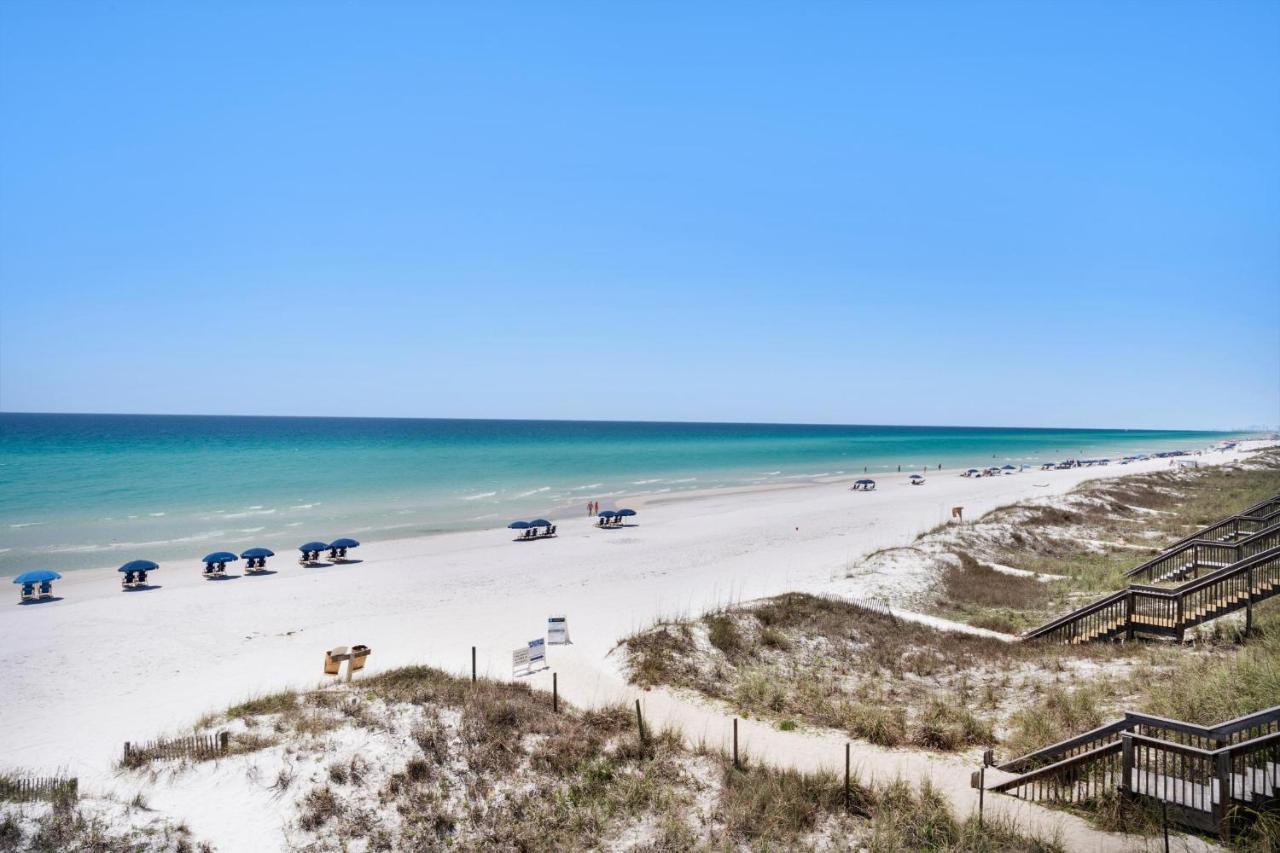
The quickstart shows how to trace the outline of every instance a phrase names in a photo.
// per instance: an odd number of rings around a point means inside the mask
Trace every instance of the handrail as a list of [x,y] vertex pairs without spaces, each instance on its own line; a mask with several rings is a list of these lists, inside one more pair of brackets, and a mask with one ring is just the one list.
[[1211,758],[1219,753],[1231,750],[1235,744],[1215,750],[1208,750],[1188,745],[1134,733],[1125,732],[1121,738],[1141,742],[1155,749],[1168,752],[1205,758]]
[[1004,763],[997,765],[997,769],[1009,772],[1020,772],[1019,768],[1039,759],[1056,756],[1082,745],[1116,733],[1127,731],[1140,725],[1158,729],[1164,729],[1220,742],[1231,734],[1254,726],[1280,721],[1280,704],[1228,720],[1212,726],[1205,726],[1139,712],[1126,711],[1123,718],[1110,722],[1084,733],[1044,747]]
[[1021,774],[1013,778],[986,788],[992,791],[1001,792],[1009,788],[1016,787],[1046,776],[1051,776],[1067,768],[1090,762],[1108,753],[1118,751],[1122,748],[1121,741],[1116,740],[1090,750],[1067,758],[1052,764],[1043,766]]
[[[1239,513],[1229,516],[1221,521],[1204,527],[1187,537],[1174,543],[1163,551],[1171,551],[1186,542],[1197,538],[1219,527],[1242,519],[1259,520],[1258,512],[1266,511],[1268,507],[1280,507],[1280,493],[1272,497],[1251,505]],[[1274,517],[1280,509],[1270,512],[1270,517]]]
[[1115,592],[1072,611],[1050,622],[1024,633],[1021,638],[1027,641],[1077,619],[1098,611],[1127,597],[1128,589]]
[[1130,726],[1129,720],[1122,719],[1103,725],[1084,733],[1045,747],[998,765],[997,769],[1008,772],[1023,772],[1022,768],[1043,757],[1052,757],[1072,749],[1124,730]]
[[1235,552],[1237,560],[1243,558],[1243,550],[1269,536],[1280,536],[1280,523],[1265,528],[1233,542],[1228,542],[1200,539],[1187,540],[1167,550],[1124,572],[1124,577],[1131,577],[1144,571],[1148,571],[1154,566],[1170,558],[1201,547],[1228,549]]
[[[1133,600],[1137,598],[1154,599],[1170,602],[1180,602],[1188,596],[1226,580],[1246,574],[1259,565],[1266,564],[1280,556],[1280,543],[1268,549],[1240,559],[1200,577],[1173,587],[1159,587],[1147,584],[1131,584],[1125,588],[1067,613],[1022,634],[1023,641],[1039,638],[1124,601],[1124,615],[1126,622],[1132,619]],[[1189,619],[1183,619],[1179,607],[1177,624],[1170,626],[1176,630],[1196,624]]]

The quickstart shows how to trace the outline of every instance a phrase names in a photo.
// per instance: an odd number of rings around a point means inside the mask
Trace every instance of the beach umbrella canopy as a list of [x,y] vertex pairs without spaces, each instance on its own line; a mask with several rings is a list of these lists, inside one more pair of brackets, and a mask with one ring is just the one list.
[[329,548],[347,548],[347,549],[359,547],[360,543],[356,540],[351,538],[339,538],[329,544]]
[[544,519],[536,519],[528,522],[528,526],[532,528],[545,527],[551,527],[551,522]]
[[913,474],[909,476],[911,477],[909,478],[913,480],[924,479],[923,475],[917,474]]
[[1003,470],[1016,470],[1016,466],[1015,466],[1011,464],[1007,464],[1003,466]]
[[238,558],[236,554],[229,552],[216,552],[206,555],[203,559],[203,563],[219,563],[236,561]]
[[271,557],[275,556],[273,551],[267,548],[255,547],[242,552],[240,556],[246,559],[251,559]]
[[147,560],[133,560],[121,566],[117,571],[122,572],[153,571],[159,568],[157,563]]
[[531,526],[528,522],[519,520],[510,523],[508,526],[509,529],[526,529]]
[[870,484],[874,484],[875,481],[871,479],[860,479],[856,481],[856,484],[863,485]]
[[324,542],[316,541],[311,541],[299,546],[299,550],[303,552],[309,552],[327,550],[330,546]]
[[615,517],[616,513],[610,510],[601,511],[598,515],[598,517],[603,518],[611,518]]
[[54,571],[46,569],[40,569],[26,572],[14,578],[13,583],[23,584],[47,582],[60,579],[61,575]]
[[616,511],[615,515],[619,517],[632,517],[637,514],[635,510],[627,508],[623,508]]

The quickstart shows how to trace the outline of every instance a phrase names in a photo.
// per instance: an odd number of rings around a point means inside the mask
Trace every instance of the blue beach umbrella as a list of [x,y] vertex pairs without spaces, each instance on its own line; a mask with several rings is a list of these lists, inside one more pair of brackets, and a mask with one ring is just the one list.
[[551,527],[551,522],[544,519],[536,519],[528,522],[528,527],[534,528],[543,527]]
[[632,517],[636,515],[636,511],[628,508],[624,508],[616,511],[615,516],[618,517]]
[[275,556],[274,552],[268,548],[255,547],[242,552],[240,556],[246,559],[253,559],[271,557]]
[[204,557],[203,562],[207,564],[214,563],[218,563],[233,562],[239,559],[236,554],[229,552],[214,552]]
[[157,563],[147,560],[133,560],[121,566],[117,571],[123,573],[143,571],[153,571],[159,568]]
[[616,516],[616,514],[614,511],[606,510],[598,513],[598,517],[603,518],[612,518]]
[[531,526],[528,522],[519,520],[510,523],[508,526],[509,529],[526,529]]
[[330,546],[324,542],[312,541],[299,546],[299,550],[303,552],[312,552],[326,550],[330,548]]
[[26,572],[14,578],[13,583],[20,584],[30,584],[46,582],[61,579],[61,575],[54,571],[46,569],[40,569]]
[[874,484],[875,481],[870,479],[860,479],[855,482],[859,485],[863,485]]
[[351,538],[339,538],[330,543],[328,547],[331,548],[342,548],[349,549],[359,547],[360,543],[356,540]]

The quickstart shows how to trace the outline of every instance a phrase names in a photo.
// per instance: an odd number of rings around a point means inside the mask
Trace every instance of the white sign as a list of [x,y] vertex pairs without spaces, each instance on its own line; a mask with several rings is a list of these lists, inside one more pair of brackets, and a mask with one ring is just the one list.
[[517,649],[513,651],[513,674],[526,673],[530,672],[530,651],[528,647]]
[[545,665],[545,651],[546,643],[544,639],[539,638],[528,643],[528,662],[530,669],[536,662]]
[[547,641],[548,644],[566,644],[570,643],[567,625],[567,618],[564,616],[552,616],[548,618]]

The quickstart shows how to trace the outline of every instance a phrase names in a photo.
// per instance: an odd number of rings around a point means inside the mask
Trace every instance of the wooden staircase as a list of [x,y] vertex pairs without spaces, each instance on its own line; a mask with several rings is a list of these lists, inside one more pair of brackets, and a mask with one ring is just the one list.
[[1130,798],[1165,804],[1170,820],[1195,828],[1218,833],[1225,839],[1254,813],[1280,810],[1280,705],[1260,712],[1208,727],[1128,711],[1122,719],[973,775],[975,786],[1037,802],[1087,805],[1112,790]]
[[1022,640],[1044,640],[1073,644],[1120,638],[1133,639],[1139,635],[1182,639],[1187,629],[1242,609],[1246,611],[1246,631],[1252,627],[1253,606],[1280,593],[1280,545],[1253,555],[1176,586],[1131,585],[1023,634]]
[[1280,593],[1280,494],[1230,518],[1202,530],[1124,574],[1135,579],[1129,586],[1022,634],[1024,640],[1041,639],[1072,644],[1144,636],[1172,637],[1181,640],[1187,629],[1238,610],[1246,610],[1246,628],[1252,628],[1252,606]]

